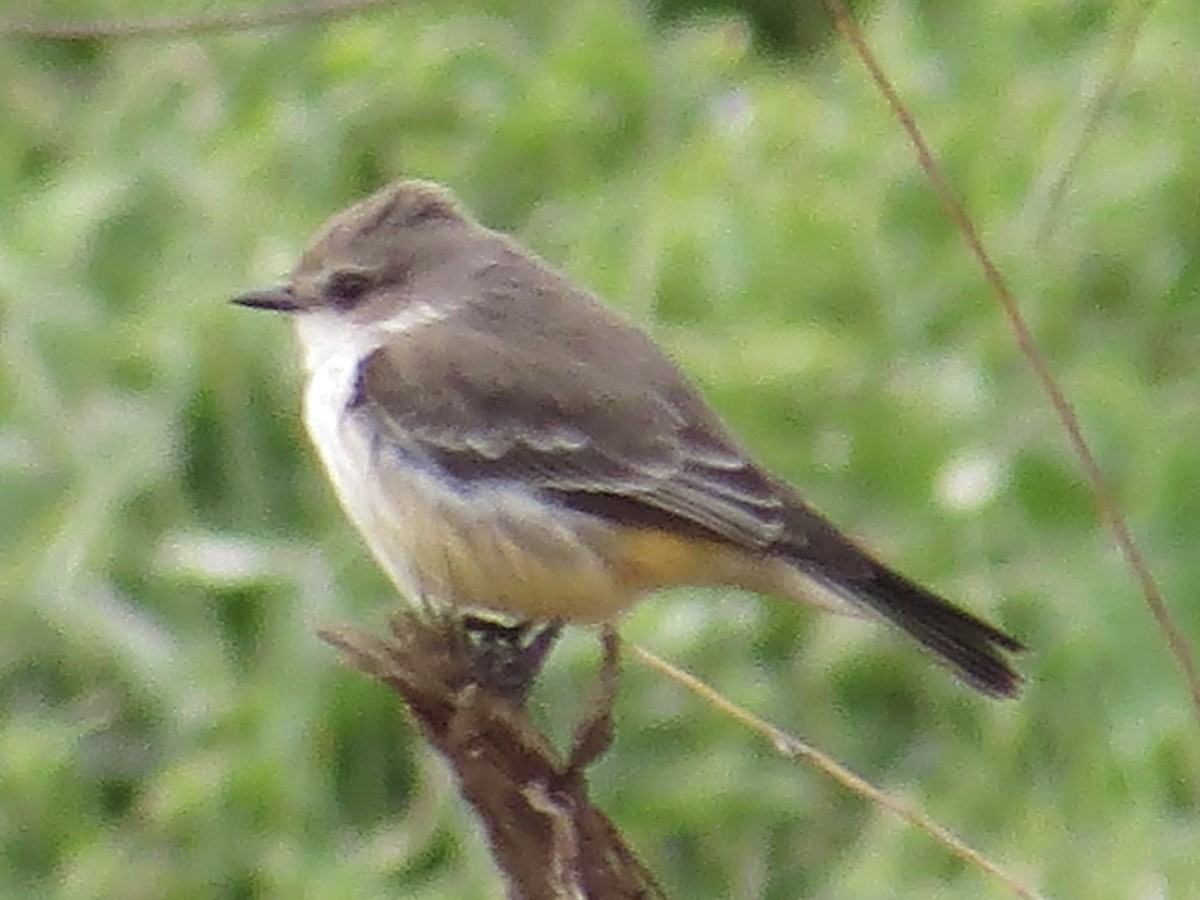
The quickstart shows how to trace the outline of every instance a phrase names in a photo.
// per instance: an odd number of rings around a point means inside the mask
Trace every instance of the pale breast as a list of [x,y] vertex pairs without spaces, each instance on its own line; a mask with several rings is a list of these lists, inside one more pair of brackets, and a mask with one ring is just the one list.
[[413,601],[420,597],[419,583],[407,563],[405,534],[397,531],[396,523],[381,520],[378,507],[378,485],[373,483],[369,436],[348,419],[346,413],[355,389],[361,352],[330,353],[310,370],[304,401],[304,418],[307,430],[343,509],[366,541],[371,552],[400,591]]
[[613,617],[634,598],[617,583],[596,547],[604,542],[603,524],[550,502],[525,485],[504,483],[462,484],[430,466],[365,410],[349,410],[357,385],[360,361],[376,346],[365,340],[329,341],[327,333],[311,338],[312,325],[300,331],[308,373],[304,409],[306,427],[344,510],[366,541],[374,557],[406,599],[489,609],[531,619],[566,618],[581,621],[600,621]]

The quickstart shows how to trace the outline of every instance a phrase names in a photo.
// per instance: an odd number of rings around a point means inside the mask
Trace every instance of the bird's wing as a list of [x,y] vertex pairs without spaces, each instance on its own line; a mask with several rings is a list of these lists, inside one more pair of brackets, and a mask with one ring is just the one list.
[[556,325],[550,308],[538,327],[525,330],[492,307],[457,317],[452,328],[438,323],[398,336],[365,359],[358,374],[352,414],[367,416],[381,447],[418,455],[464,483],[495,481],[530,484],[574,508],[626,522],[689,530],[751,548],[766,548],[779,538],[785,526],[778,486],[743,453],[677,368],[641,333],[600,306],[593,310],[603,316],[582,331]]
[[528,304],[516,318],[505,311],[504,281],[492,285],[492,303],[472,307],[466,314],[401,335],[370,355],[360,367],[351,415],[366,416],[380,452],[392,451],[429,462],[464,484],[493,480],[531,485],[571,507],[618,521],[687,531],[788,558],[798,569],[846,599],[863,604],[894,622],[945,660],[976,688],[998,696],[1015,695],[1021,679],[1002,654],[1022,650],[1020,642],[892,571],[850,541],[786,485],[761,470],[745,454],[677,368],[647,338],[585,294],[576,293],[569,301],[592,304],[590,315],[581,319],[557,315],[566,281],[519,294]]

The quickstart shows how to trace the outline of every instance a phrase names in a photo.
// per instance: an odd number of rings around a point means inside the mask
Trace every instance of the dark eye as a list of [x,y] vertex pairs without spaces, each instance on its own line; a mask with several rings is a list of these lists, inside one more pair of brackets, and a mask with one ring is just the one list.
[[334,272],[328,277],[325,288],[326,297],[331,304],[342,309],[348,309],[357,305],[374,285],[374,280],[368,273],[357,270],[339,270]]

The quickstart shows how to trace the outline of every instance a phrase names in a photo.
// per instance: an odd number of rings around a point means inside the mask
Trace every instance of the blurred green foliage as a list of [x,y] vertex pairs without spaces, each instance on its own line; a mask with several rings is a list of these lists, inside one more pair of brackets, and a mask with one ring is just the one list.
[[[746,22],[734,16],[656,17],[634,2],[413,4],[348,20],[224,35],[73,42],[4,39],[0,60],[0,842],[0,896],[52,898],[474,898],[502,893],[475,824],[386,691],[343,668],[311,632],[325,621],[381,626],[391,595],[336,507],[298,423],[299,377],[284,324],[227,306],[226,297],[278,278],[327,215],[401,174],[448,182],[487,224],[508,230],[655,330],[765,463],[796,481],[821,508],[905,570],[1010,628],[1031,644],[1026,695],[1003,705],[974,696],[883,627],[830,619],[754,597],[683,592],[645,604],[626,622],[626,635],[692,668],[742,703],[847,760],[1058,897],[1200,896],[1200,736],[1175,664],[1096,516],[1059,429],[995,305],[858,61],[836,41],[796,59],[759,57]],[[1015,288],[1042,348],[1065,385],[1191,642],[1198,643],[1200,424],[1200,21],[1187,4],[1156,4],[1101,120],[1086,115],[1124,19],[1099,3],[890,1],[874,5],[868,32]],[[594,791],[675,897],[1002,897],[1003,890],[914,831],[769,747],[632,662],[624,679],[616,747],[594,771]],[[546,721],[565,734],[596,659],[591,641],[577,635],[556,656],[536,697]],[[3,11],[58,20],[165,12],[147,0],[54,0]],[[173,9],[206,13],[250,5],[229,0]],[[1055,180],[1090,136],[1061,196]]]
[[[754,40],[755,48],[764,54],[782,57],[812,54],[831,41],[836,33],[835,23],[824,0],[652,0],[650,6],[656,19],[667,24],[702,16],[719,14],[742,17]],[[873,6],[865,0],[855,0],[847,5],[860,15]]]

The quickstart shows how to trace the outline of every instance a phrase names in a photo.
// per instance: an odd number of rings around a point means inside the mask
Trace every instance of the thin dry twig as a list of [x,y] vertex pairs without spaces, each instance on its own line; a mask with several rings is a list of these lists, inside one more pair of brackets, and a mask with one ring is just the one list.
[[248,30],[347,17],[401,5],[404,0],[310,0],[306,2],[282,4],[261,9],[182,16],[155,16],[129,20],[78,22],[49,22],[0,19],[0,35],[33,39],[78,40],[109,39],[151,36],[175,36]]
[[625,643],[633,654],[652,669],[678,682],[715,708],[769,740],[780,754],[790,759],[803,759],[827,774],[844,787],[896,815],[929,835],[959,858],[992,876],[1017,896],[1031,900],[1040,900],[1041,895],[1024,885],[994,862],[953,833],[914,808],[874,786],[846,767],[809,744],[734,703],[703,681],[637,645]]
[[964,239],[979,265],[1013,331],[1020,350],[1029,363],[1054,409],[1083,470],[1101,516],[1107,523],[1121,552],[1139,584],[1144,600],[1164,634],[1171,652],[1183,673],[1198,722],[1200,718],[1200,676],[1189,644],[1173,619],[1147,561],[1140,549],[1085,437],[1078,416],[1034,342],[1031,332],[1003,276],[986,250],[972,221],[951,188],[915,121],[882,69],[843,0],[826,0],[840,32],[862,61],[912,143],[920,165],[940,199],[944,210]]
[[1108,111],[1118,88],[1125,76],[1139,36],[1157,0],[1136,0],[1128,19],[1117,31],[1110,47],[1105,73],[1096,92],[1088,104],[1071,141],[1071,146],[1057,172],[1047,173],[1044,181],[1050,183],[1048,190],[1035,189],[1034,194],[1043,194],[1042,213],[1036,231],[1043,242],[1048,237],[1058,210],[1077,169],[1099,130],[1099,124]]

